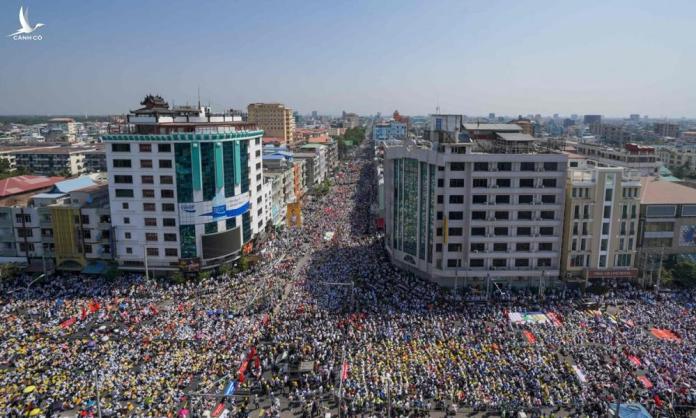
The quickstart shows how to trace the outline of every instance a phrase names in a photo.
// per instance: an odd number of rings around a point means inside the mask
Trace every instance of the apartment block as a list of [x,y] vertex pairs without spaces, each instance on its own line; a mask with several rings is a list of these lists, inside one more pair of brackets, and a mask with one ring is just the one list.
[[295,122],[292,109],[280,103],[253,103],[248,105],[248,122],[256,125],[259,129],[263,130],[265,136],[280,139],[284,145],[292,145],[294,141]]
[[569,169],[566,191],[565,223],[563,237],[562,276],[568,279],[632,278],[638,276],[635,266],[638,241],[638,222],[640,214],[640,203],[641,187],[639,173],[620,167],[592,167],[584,169]]

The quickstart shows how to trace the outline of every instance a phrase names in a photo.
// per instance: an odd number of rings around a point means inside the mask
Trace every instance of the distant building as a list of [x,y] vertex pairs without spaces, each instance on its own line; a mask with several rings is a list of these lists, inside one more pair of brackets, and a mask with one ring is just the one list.
[[360,126],[360,120],[358,115],[354,113],[349,113],[343,112],[342,119],[342,123],[344,128],[350,129],[351,128],[355,128]]
[[522,129],[522,133],[532,136],[534,136],[535,132],[534,131],[534,126],[533,122],[529,119],[523,118],[522,119],[521,114],[517,119],[509,121],[508,124],[515,124],[521,127]]
[[642,176],[656,175],[660,166],[654,147],[631,144],[627,144],[622,148],[614,148],[592,143],[573,143],[576,153],[583,156],[592,161],[595,166],[602,167],[620,166],[639,171]]
[[658,122],[654,124],[654,132],[659,135],[663,137],[668,137],[677,138],[679,131],[679,125],[672,123],[662,123]]
[[47,124],[47,129],[48,133],[46,137],[46,142],[61,143],[69,144],[76,141],[77,130],[75,120],[71,118],[51,118]]
[[376,123],[373,126],[373,141],[402,140],[407,137],[407,124],[403,122],[399,122],[395,120],[386,122]]
[[640,114],[632,114],[629,116],[629,120],[633,122],[637,122],[640,121]]
[[259,129],[263,130],[265,136],[278,138],[282,140],[284,145],[292,145],[294,142],[295,120],[293,116],[293,110],[280,103],[253,103],[248,105],[247,109],[248,113],[248,122],[257,125]]
[[584,115],[583,120],[583,124],[588,125],[597,124],[601,124],[602,120],[602,116],[600,115]]

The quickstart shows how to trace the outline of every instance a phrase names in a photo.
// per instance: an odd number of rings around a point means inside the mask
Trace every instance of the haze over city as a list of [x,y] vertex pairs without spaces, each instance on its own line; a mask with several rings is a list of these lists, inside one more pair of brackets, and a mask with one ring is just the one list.
[[397,108],[404,114],[432,114],[438,105],[442,112],[470,114],[597,114],[624,118],[630,113],[648,114],[652,117],[696,117],[695,37],[693,33],[696,5],[693,1],[656,2],[652,1],[515,2],[467,1],[387,1],[381,2],[265,1],[159,2],[122,1],[99,2],[2,1],[0,25],[8,35],[16,29],[19,6],[28,7],[31,22],[44,22],[42,42],[14,42],[6,36],[0,43],[0,114],[122,114],[146,92],[162,94],[180,104],[195,104],[199,87],[203,102],[216,108],[243,107],[249,102],[264,101],[291,103],[300,113],[315,110],[334,115],[347,108],[361,114],[387,113]]

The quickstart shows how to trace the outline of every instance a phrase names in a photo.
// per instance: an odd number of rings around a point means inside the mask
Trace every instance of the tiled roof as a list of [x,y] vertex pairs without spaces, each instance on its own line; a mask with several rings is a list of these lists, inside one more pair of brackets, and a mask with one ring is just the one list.
[[641,193],[641,204],[696,204],[696,189],[670,181],[658,180],[652,177],[646,177],[641,180],[643,190]]
[[0,180],[0,197],[5,197],[41,189],[52,186],[64,179],[64,177],[56,176],[52,177],[40,176],[25,175],[23,176],[18,176]]

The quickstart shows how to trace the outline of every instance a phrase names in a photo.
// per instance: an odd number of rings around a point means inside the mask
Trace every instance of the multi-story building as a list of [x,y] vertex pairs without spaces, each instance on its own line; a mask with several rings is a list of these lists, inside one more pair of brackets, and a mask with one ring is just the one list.
[[[584,115],[583,120],[583,124],[587,125],[600,124],[601,124],[602,120],[602,116],[600,115]],[[573,118],[576,119],[578,118]]]
[[634,267],[636,260],[638,225],[640,209],[640,173],[620,167],[590,167],[583,169],[569,169],[566,192],[563,240],[562,274],[566,278],[598,279],[603,278],[629,278],[636,277],[638,271]]
[[406,138],[407,134],[407,127],[406,123],[402,122],[392,121],[377,123],[373,125],[373,141],[382,141],[394,139],[400,140]]
[[[659,255],[692,254],[696,253],[696,189],[674,182],[657,180],[653,178],[645,177],[642,181],[642,185],[639,234],[638,244],[641,250],[642,255]],[[647,257],[642,257],[640,262],[644,262]]]
[[656,175],[659,169],[660,165],[656,155],[654,147],[631,144],[625,144],[623,149],[609,147],[593,143],[574,143],[568,142],[568,145],[575,148],[576,153],[586,157],[600,167],[620,166],[639,171],[641,175],[645,176]]
[[240,123],[233,115],[213,114],[206,108],[172,108],[160,97],[148,96],[142,103],[144,107],[127,116],[133,127],[131,133],[104,136],[103,141],[107,143],[107,161],[112,223],[114,227],[115,257],[121,268],[144,269],[162,270],[210,268],[240,257],[242,246],[265,228],[261,150],[262,130],[255,130],[255,125]]
[[667,137],[676,138],[679,133],[679,125],[675,123],[659,122],[654,123],[654,132],[659,135],[663,137]]
[[284,145],[292,145],[294,141],[295,121],[292,109],[280,103],[253,103],[248,105],[248,122],[256,125],[259,129],[263,130],[266,136],[280,139]]
[[89,173],[102,172],[106,172],[107,168],[106,161],[106,153],[105,148],[103,144],[99,144],[99,145],[90,150],[85,151],[84,156],[84,168],[85,172]]
[[346,113],[345,110],[342,114],[342,124],[343,128],[349,129],[359,127],[360,125],[360,121],[359,116],[355,113]]
[[77,127],[74,119],[70,118],[51,118],[47,124],[47,129],[48,133],[46,137],[47,142],[52,142],[69,144],[76,141]]
[[[567,162],[566,155],[537,148],[529,135],[503,132],[496,135],[494,146],[483,152],[478,142],[455,134],[450,142],[430,143],[409,143],[386,147],[384,165],[385,246],[394,264],[443,285],[454,286],[488,279],[533,285],[555,279],[559,276]],[[480,130],[496,130],[481,124]]]
[[92,150],[92,148],[74,147],[37,147],[18,150],[14,152],[15,164],[17,168],[23,168],[36,175],[57,175],[78,176],[86,173],[85,162],[85,153]]

